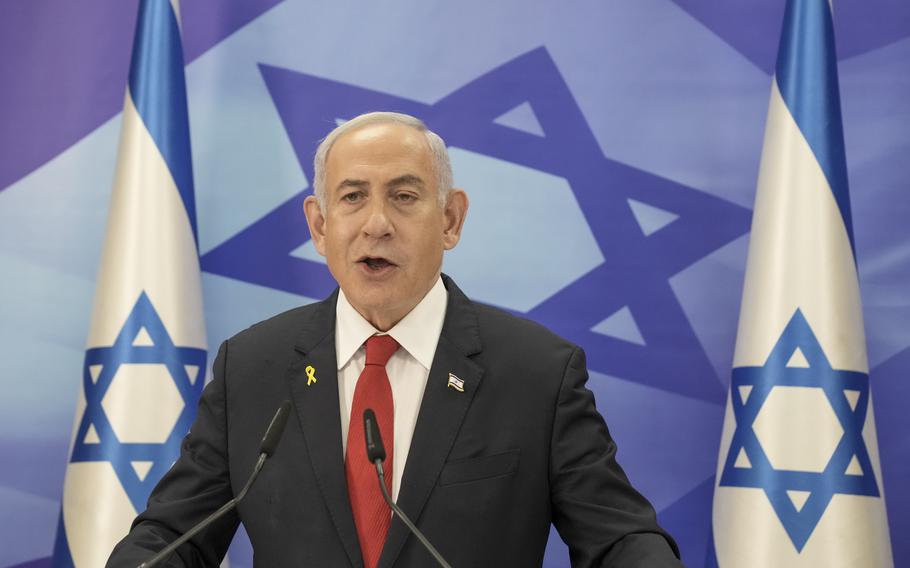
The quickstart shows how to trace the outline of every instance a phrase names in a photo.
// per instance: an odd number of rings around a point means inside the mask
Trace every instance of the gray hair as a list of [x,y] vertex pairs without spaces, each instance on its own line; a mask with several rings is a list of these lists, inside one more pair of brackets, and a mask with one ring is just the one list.
[[453,177],[451,165],[445,142],[441,137],[429,129],[424,122],[417,118],[406,114],[391,112],[372,112],[360,115],[336,127],[320,143],[314,156],[314,192],[321,210],[325,212],[326,198],[326,164],[329,152],[337,140],[346,133],[368,125],[394,123],[411,127],[424,134],[431,154],[437,183],[439,205],[444,206],[447,196],[453,186]]

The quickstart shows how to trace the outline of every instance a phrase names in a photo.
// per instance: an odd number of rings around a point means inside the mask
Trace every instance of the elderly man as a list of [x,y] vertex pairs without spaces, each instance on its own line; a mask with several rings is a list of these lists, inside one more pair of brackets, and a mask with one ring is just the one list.
[[551,522],[569,546],[573,566],[679,566],[675,542],[658,527],[652,507],[631,486],[614,458],[616,448],[586,386],[584,352],[537,325],[467,299],[451,279],[441,274],[443,252],[457,246],[468,208],[466,192],[454,188],[445,143],[416,118],[392,113],[370,113],[336,127],[321,144],[315,157],[315,196],[306,198],[305,213],[313,241],[340,287],[329,299],[273,317],[238,334],[221,346],[195,422],[175,465],[159,484],[129,534],[116,548],[108,565],[136,566],[234,496],[245,483],[256,459],[259,441],[275,409],[287,398],[295,407],[279,447],[238,509],[183,545],[171,559],[172,565],[214,566],[221,560],[239,522],[243,522],[254,548],[256,566],[377,567],[433,565],[432,558],[382,500],[376,474],[364,451],[363,411],[374,409],[387,449],[385,468],[392,496],[453,566],[540,566]]

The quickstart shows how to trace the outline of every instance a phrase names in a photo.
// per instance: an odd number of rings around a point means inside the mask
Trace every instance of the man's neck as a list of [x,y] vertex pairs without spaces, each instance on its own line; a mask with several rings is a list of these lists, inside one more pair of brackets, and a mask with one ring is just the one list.
[[[434,285],[414,308],[387,330],[383,330],[391,335],[415,358],[428,370],[433,359],[445,317],[448,296],[441,278]],[[340,369],[345,365],[352,355],[369,337],[377,332],[377,327],[353,307],[342,290],[339,294],[336,309],[337,324],[335,337],[337,360]]]

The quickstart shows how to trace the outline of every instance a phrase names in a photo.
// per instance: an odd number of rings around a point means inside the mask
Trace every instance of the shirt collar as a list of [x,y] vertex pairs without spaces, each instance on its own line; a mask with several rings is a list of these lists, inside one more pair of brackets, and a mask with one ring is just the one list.
[[[427,294],[406,316],[386,333],[391,336],[415,359],[428,370],[430,369],[444,321],[447,302],[447,292],[440,277]],[[335,344],[338,369],[342,369],[371,335],[383,333],[376,329],[354,309],[340,289],[336,306],[336,327]]]

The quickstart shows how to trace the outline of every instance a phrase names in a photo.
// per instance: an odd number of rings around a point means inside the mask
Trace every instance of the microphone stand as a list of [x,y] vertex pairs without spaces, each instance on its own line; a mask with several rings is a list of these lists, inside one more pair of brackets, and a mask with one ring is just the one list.
[[255,480],[269,455],[263,452],[259,457],[257,462],[249,479],[237,496],[232,499],[180,537],[147,561],[141,564],[138,568],[150,568],[156,565],[173,552],[180,546],[231,510],[241,501]]
[[386,502],[395,513],[426,548],[442,568],[452,568],[430,542],[391,498],[386,487],[385,481],[385,477],[382,465],[382,460],[377,459],[374,463],[376,467],[381,491]]
[[236,496],[159,552],[150,559],[140,564],[138,568],[151,568],[170,555],[180,546],[231,510],[243,499],[261,471],[267,458],[273,453],[280,439],[286,425],[291,408],[291,401],[284,401],[273,417],[260,444],[260,454],[251,474],[243,488]]
[[368,408],[364,412],[365,444],[368,460],[375,465],[381,492],[385,501],[396,515],[400,518],[407,527],[419,540],[442,568],[452,568],[442,556],[392,499],[386,487],[385,476],[382,463],[386,456],[377,420],[374,411]]

